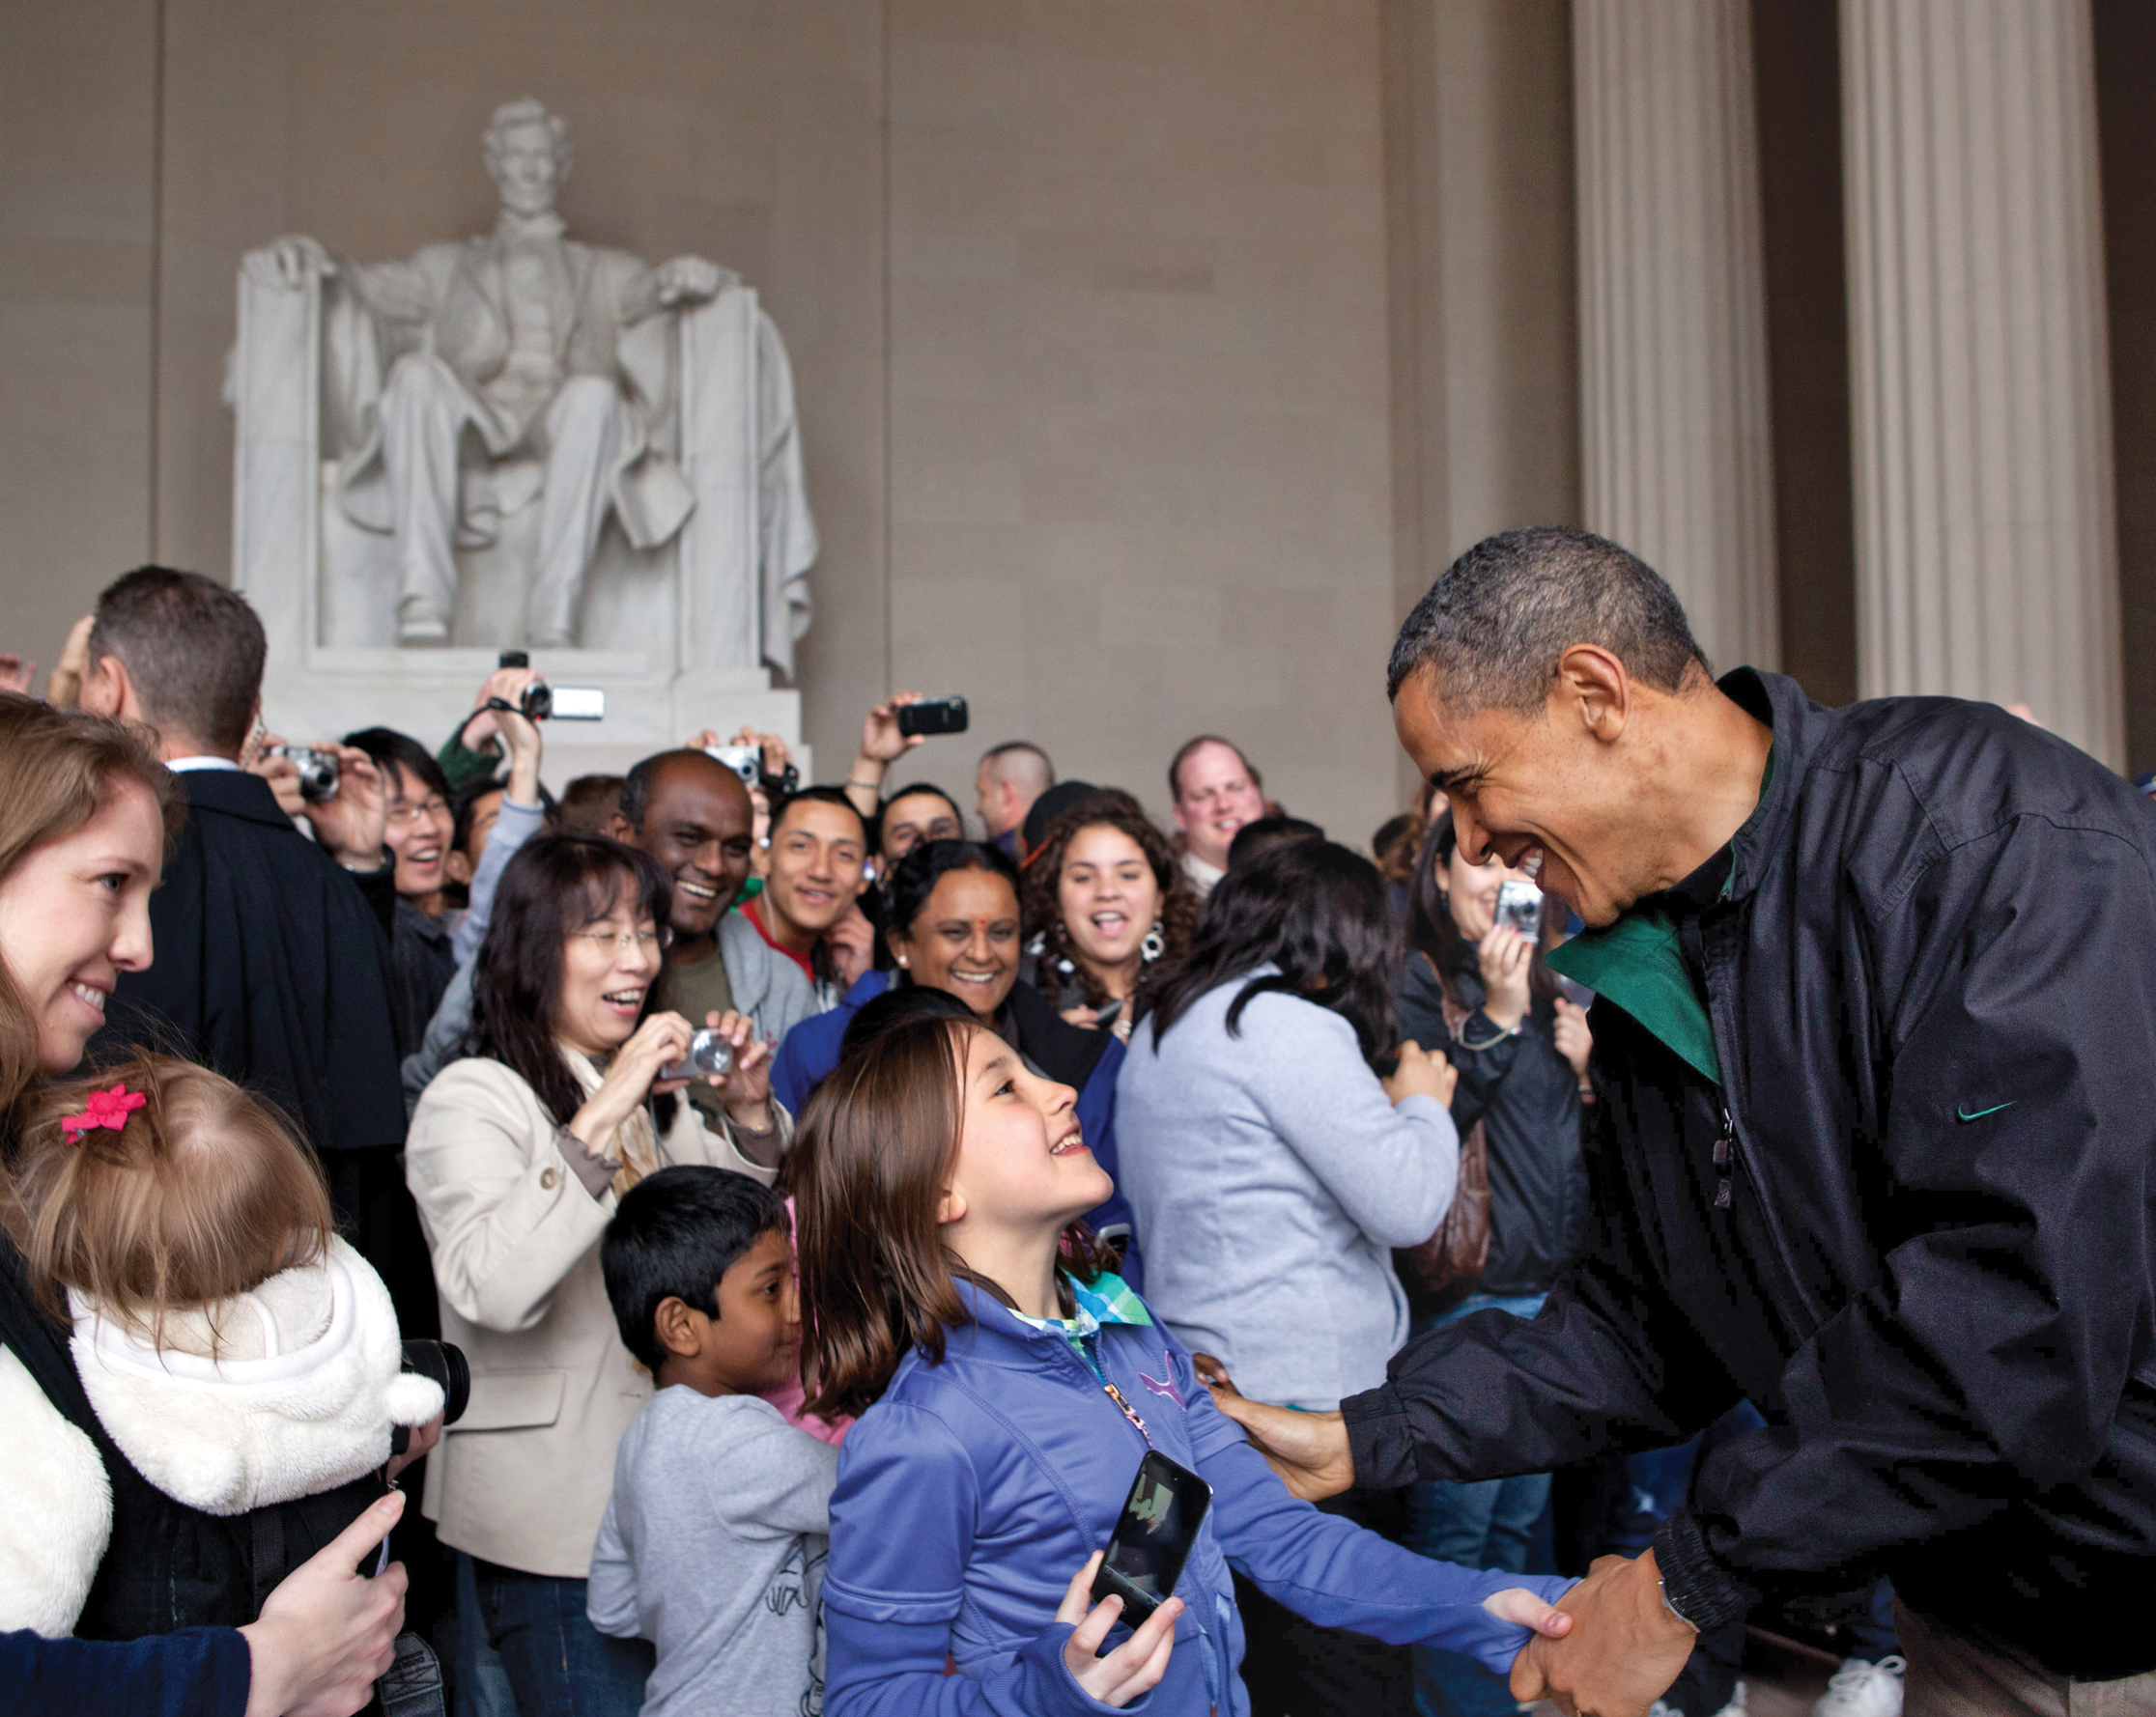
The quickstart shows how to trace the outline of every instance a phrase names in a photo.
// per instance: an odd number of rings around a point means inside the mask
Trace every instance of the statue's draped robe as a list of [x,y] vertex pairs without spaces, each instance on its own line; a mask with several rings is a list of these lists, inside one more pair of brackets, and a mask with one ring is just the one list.
[[[407,352],[438,356],[464,385],[471,423],[493,461],[519,451],[536,409],[505,375],[514,351],[508,270],[513,249],[542,260],[557,385],[573,376],[604,377],[619,393],[617,450],[606,478],[610,507],[630,544],[642,550],[662,547],[679,531],[695,499],[676,459],[676,329],[660,301],[656,272],[630,253],[567,240],[553,215],[525,221],[505,213],[495,233],[461,242],[425,246],[409,261],[360,265],[342,259],[324,285],[324,451],[338,460],[341,507],[354,523],[376,533],[392,533],[394,516],[382,448],[381,399],[391,366]],[[818,550],[806,484],[789,361],[775,325],[759,309],[756,324],[756,425],[761,530],[758,550],[764,661],[790,674],[795,642],[810,623],[807,574]],[[493,542],[502,517],[532,496],[510,482],[466,483],[457,522],[457,545],[473,549]]]

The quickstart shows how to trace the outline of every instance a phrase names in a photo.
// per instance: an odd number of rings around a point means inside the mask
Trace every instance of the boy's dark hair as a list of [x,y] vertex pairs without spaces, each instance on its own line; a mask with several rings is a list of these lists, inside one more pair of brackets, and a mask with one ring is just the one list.
[[235,755],[245,743],[261,688],[267,646],[262,622],[242,596],[202,575],[152,565],[134,569],[112,583],[99,596],[87,649],[91,665],[106,656],[119,658],[153,725],[174,724],[199,740]]
[[372,727],[345,735],[343,744],[364,751],[383,774],[385,794],[393,800],[397,796],[399,783],[396,772],[401,768],[417,778],[424,787],[446,802],[452,799],[452,789],[437,758],[418,741],[399,731],[383,727]]
[[718,1285],[724,1273],[766,1233],[790,1231],[784,1201],[762,1183],[741,1173],[703,1165],[674,1165],[648,1175],[623,1195],[603,1234],[600,1251],[603,1278],[621,1338],[633,1356],[655,1375],[667,1355],[655,1337],[655,1313],[663,1301],[672,1296],[711,1318],[719,1318]]
[[454,821],[452,848],[463,852],[468,846],[481,802],[493,795],[506,793],[505,783],[491,776],[478,776],[456,788],[451,796],[451,807]]
[[1245,867],[1257,858],[1276,846],[1306,839],[1325,840],[1325,831],[1321,827],[1306,820],[1283,814],[1259,818],[1239,829],[1229,846],[1227,870],[1234,871]]
[[944,990],[907,984],[894,986],[865,1002],[845,1027],[838,1056],[841,1062],[860,1052],[883,1032],[905,1021],[920,1018],[944,1018],[963,1021],[975,1018],[970,1007]]
[[[625,776],[593,774],[576,777],[567,784],[558,802],[558,819],[562,832],[602,833],[610,818],[624,803]],[[633,827],[640,830],[642,819],[640,807],[638,814],[629,819]]]

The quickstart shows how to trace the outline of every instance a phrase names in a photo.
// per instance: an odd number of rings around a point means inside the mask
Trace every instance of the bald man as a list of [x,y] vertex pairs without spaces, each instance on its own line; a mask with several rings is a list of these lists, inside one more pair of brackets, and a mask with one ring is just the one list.
[[684,749],[659,753],[637,764],[624,779],[619,809],[608,821],[606,832],[654,858],[672,879],[670,965],[673,1007],[694,1022],[731,1008],[751,1018],[759,1036],[776,1040],[800,1020],[817,1011],[812,989],[794,963],[778,955],[734,908],[750,874],[752,846],[752,805],[740,776],[699,749]]
[[1019,835],[1032,805],[1057,781],[1053,766],[1045,751],[1028,742],[1011,741],[996,746],[982,756],[976,774],[977,806],[988,841],[1015,860],[1022,858]]

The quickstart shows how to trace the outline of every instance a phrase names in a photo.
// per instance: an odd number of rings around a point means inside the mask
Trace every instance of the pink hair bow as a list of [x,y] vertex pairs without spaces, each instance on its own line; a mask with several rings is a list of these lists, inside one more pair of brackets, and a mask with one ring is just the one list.
[[108,1090],[93,1090],[89,1096],[87,1109],[82,1114],[65,1116],[60,1123],[71,1142],[80,1142],[81,1137],[89,1131],[100,1127],[118,1131],[123,1130],[131,1112],[147,1105],[147,1094],[128,1090],[124,1084],[117,1084]]

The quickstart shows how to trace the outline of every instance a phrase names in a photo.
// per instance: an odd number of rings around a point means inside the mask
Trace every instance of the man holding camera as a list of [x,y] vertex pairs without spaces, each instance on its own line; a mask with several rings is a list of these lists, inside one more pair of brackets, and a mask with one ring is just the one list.
[[[155,728],[163,759],[184,783],[190,811],[150,906],[156,959],[147,971],[121,975],[108,1028],[114,1038],[184,1055],[267,1094],[297,1119],[322,1158],[339,1219],[390,1288],[407,1335],[434,1335],[439,1315],[422,1237],[397,1159],[406,1131],[392,1025],[388,925],[396,901],[385,847],[387,799],[378,771],[362,750],[328,746],[337,767],[334,794],[302,802],[317,840],[296,831],[270,781],[240,765],[258,713],[267,640],[245,599],[201,575],[150,566],[127,574],[101,593],[90,630],[78,698],[84,709]],[[301,764],[278,758],[271,768],[297,778]]]

